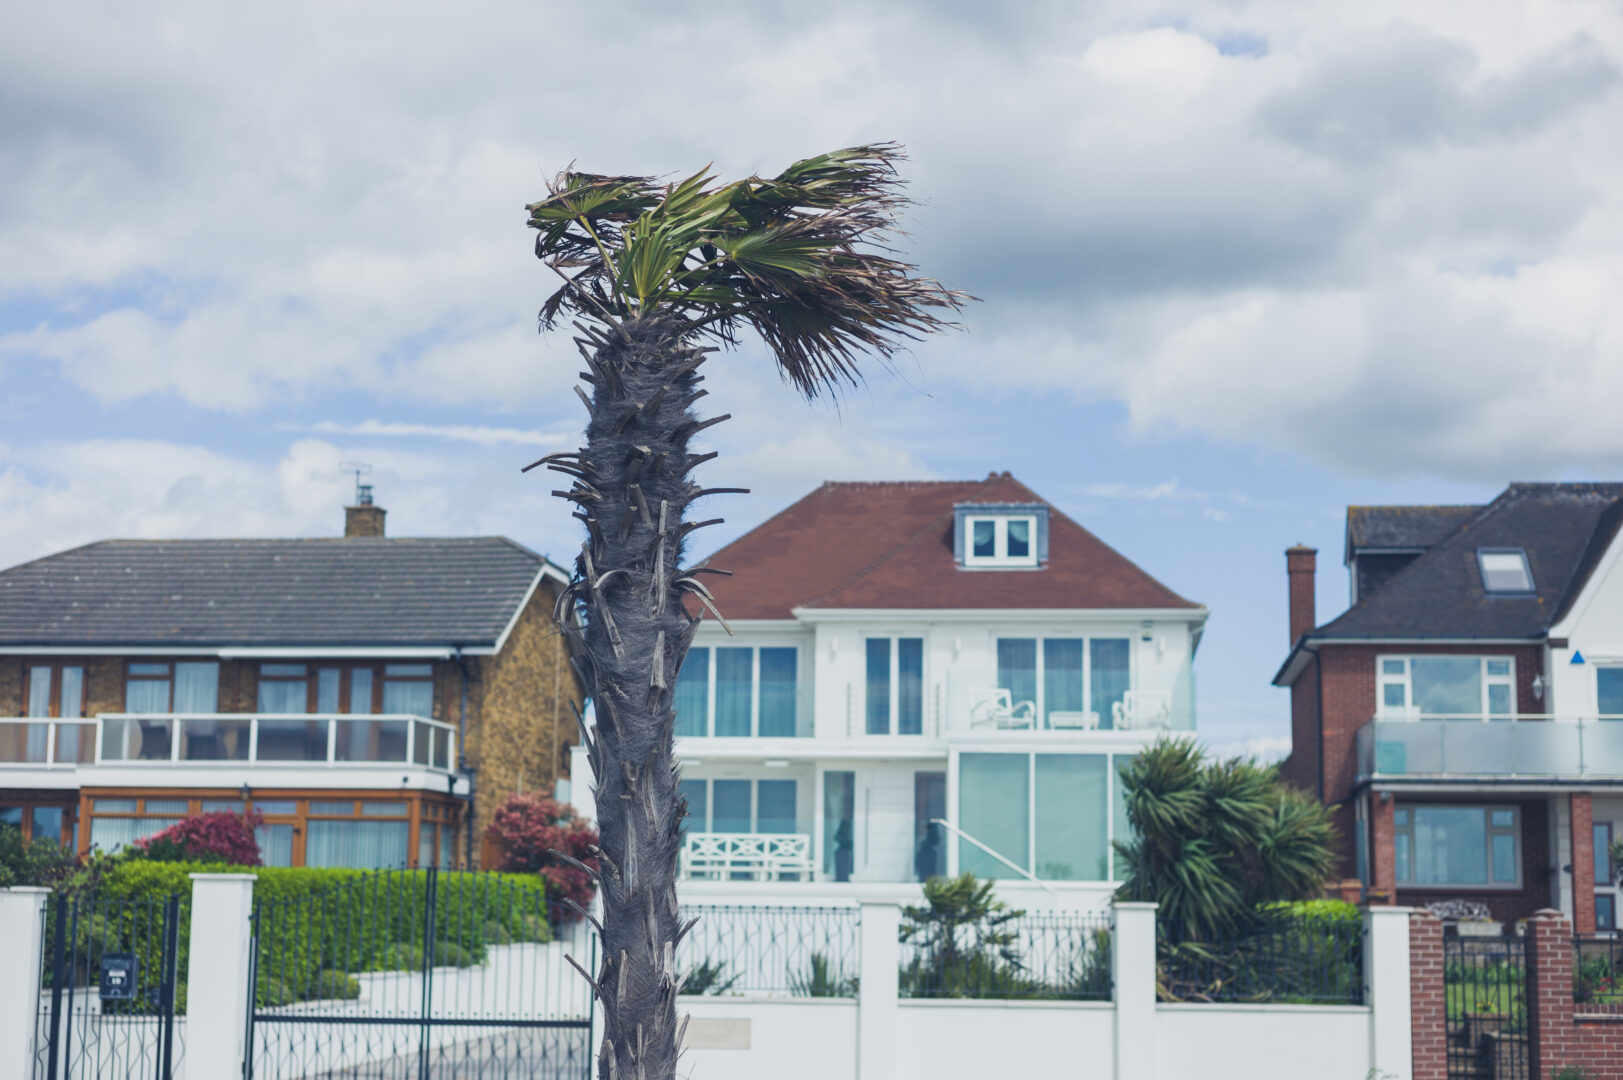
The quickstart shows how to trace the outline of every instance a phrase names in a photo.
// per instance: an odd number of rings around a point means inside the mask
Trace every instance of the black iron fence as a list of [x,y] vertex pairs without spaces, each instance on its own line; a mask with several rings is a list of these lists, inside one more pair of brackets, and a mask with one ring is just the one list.
[[1574,940],[1574,1004],[1610,1014],[1623,1013],[1623,940],[1614,934],[1602,935],[1577,935]]
[[384,1078],[407,1077],[468,1079],[519,1075],[547,1080],[578,1080],[589,1075],[592,1001],[585,982],[569,965],[567,953],[590,971],[595,965],[595,941],[564,909],[548,901],[541,879],[433,870],[386,871],[343,882],[326,891],[285,900],[265,895],[255,904],[249,1080],[305,1077]]
[[1108,1000],[1111,996],[1111,925],[1107,915],[1072,912],[1009,913],[984,920],[924,922],[903,925],[899,990],[902,997],[1085,1000]]
[[70,1077],[111,1077],[168,1080],[179,1072],[184,1056],[184,1033],[174,1018],[185,1006],[177,993],[181,948],[182,898],[176,895],[160,900],[108,899],[91,894],[53,897],[44,913],[41,1003],[36,1015],[35,1080],[65,1080]]
[[684,917],[699,919],[681,945],[684,978],[683,993],[697,995],[760,994],[812,997],[857,997],[858,988],[860,915],[857,906],[691,905],[684,908]]
[[1444,974],[1447,1069],[1450,1080],[1526,1080],[1530,1077],[1525,946],[1523,937],[1461,935],[1453,925],[1444,934]]
[[1362,1004],[1364,999],[1362,926],[1360,920],[1274,915],[1232,932],[1200,940],[1175,938],[1167,933],[1164,924],[1159,929],[1157,968],[1158,995],[1162,1000],[1184,1002],[1248,1002],[1294,1004]]

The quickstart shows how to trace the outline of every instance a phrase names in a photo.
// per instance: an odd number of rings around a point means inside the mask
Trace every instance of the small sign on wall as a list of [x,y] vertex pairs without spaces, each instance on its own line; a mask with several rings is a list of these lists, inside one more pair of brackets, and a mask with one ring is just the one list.
[[138,976],[138,959],[133,953],[103,954],[100,963],[99,993],[102,1001],[132,1001],[136,995]]
[[748,1018],[736,1019],[706,1019],[694,1018],[689,1021],[684,1041],[685,1047],[693,1049],[716,1050],[734,1049],[749,1050],[751,1043],[751,1022]]

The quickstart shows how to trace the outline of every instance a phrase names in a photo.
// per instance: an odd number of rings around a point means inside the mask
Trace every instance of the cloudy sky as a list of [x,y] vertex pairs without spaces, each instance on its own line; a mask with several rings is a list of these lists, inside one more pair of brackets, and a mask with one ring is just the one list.
[[1483,501],[1511,480],[1623,476],[1623,186],[1623,9],[1604,2],[1355,3],[750,3],[703,4],[8,4],[0,47],[0,566],[106,536],[333,535],[351,487],[339,463],[368,462],[393,535],[504,533],[561,558],[578,544],[568,515],[520,465],[575,438],[581,419],[568,340],[537,337],[534,312],[553,281],[532,257],[523,208],[567,164],[604,172],[768,172],[820,150],[884,138],[906,143],[914,196],[908,254],[934,275],[979,297],[961,333],[931,341],[836,404],[800,402],[749,344],[713,364],[710,403],[738,418],[710,432],[723,456],[704,479],[756,491],[732,504],[730,532],[753,524],[825,479],[955,478],[1008,469],[1213,615],[1198,663],[1200,728],[1215,747],[1273,753],[1286,746],[1286,698],[1268,684],[1285,648],[1283,547],[1301,540],[1321,547],[1320,614],[1346,605],[1339,543],[1347,503]]

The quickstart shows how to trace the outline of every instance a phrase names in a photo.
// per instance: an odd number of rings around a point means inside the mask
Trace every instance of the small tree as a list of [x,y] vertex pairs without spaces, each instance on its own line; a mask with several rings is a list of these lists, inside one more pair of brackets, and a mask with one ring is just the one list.
[[244,866],[261,865],[261,853],[254,831],[262,823],[259,815],[251,810],[246,814],[221,811],[189,817],[150,837],[135,841],[133,846],[138,856],[157,861],[217,861]]
[[1132,839],[1115,843],[1128,868],[1120,892],[1123,899],[1158,902],[1158,921],[1171,941],[1200,941],[1244,929],[1258,919],[1261,904],[1317,897],[1331,868],[1334,833],[1326,810],[1316,800],[1281,783],[1276,767],[1241,758],[1207,762],[1194,742],[1163,737],[1120,770]]
[[901,969],[902,986],[915,996],[981,996],[999,988],[1012,988],[1023,976],[1015,932],[1007,925],[1025,914],[995,897],[993,881],[982,881],[967,871],[954,878],[931,877],[923,885],[925,905],[903,907],[900,941],[917,944],[922,952]]
[[[593,879],[579,864],[596,867],[591,855],[599,839],[597,831],[577,816],[573,807],[538,794],[515,794],[507,799],[496,811],[487,833],[500,844],[502,852],[498,868],[506,871],[539,873],[548,883],[550,892],[583,910],[591,903],[594,893]],[[572,859],[574,864],[558,857],[558,851]]]

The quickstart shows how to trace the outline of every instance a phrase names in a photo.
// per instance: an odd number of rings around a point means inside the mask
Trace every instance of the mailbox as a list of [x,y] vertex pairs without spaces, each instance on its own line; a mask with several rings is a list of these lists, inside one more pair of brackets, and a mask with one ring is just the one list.
[[136,996],[138,976],[138,962],[135,954],[105,954],[101,957],[99,990],[101,1001],[132,1001]]

